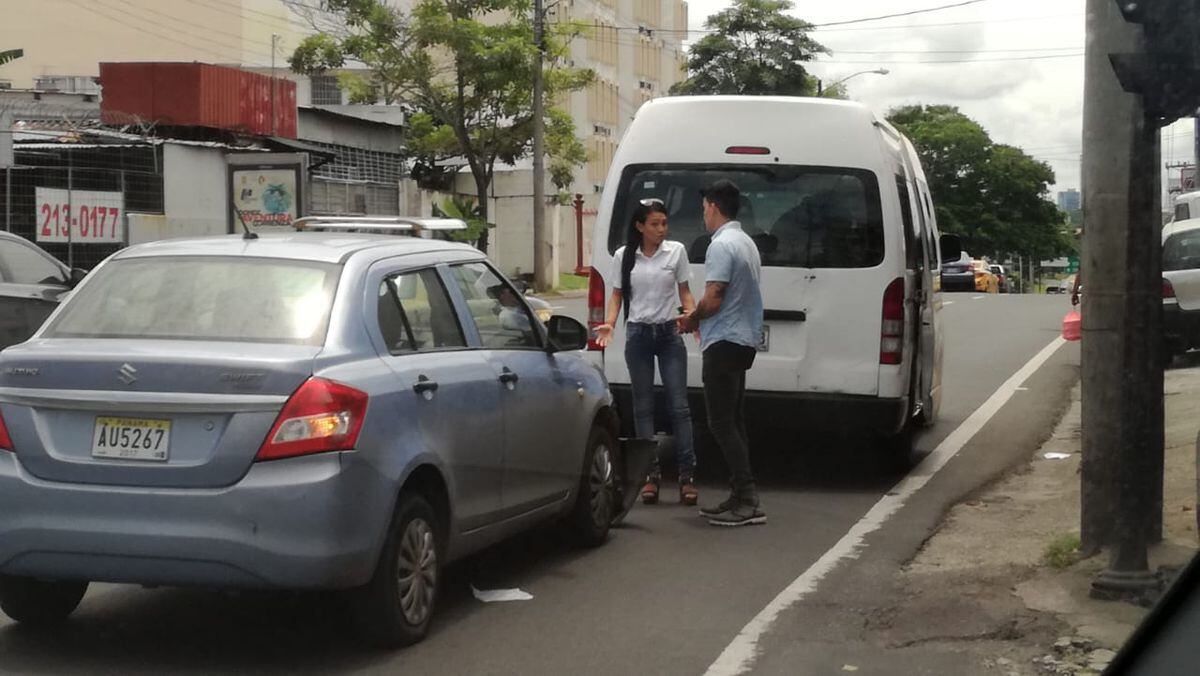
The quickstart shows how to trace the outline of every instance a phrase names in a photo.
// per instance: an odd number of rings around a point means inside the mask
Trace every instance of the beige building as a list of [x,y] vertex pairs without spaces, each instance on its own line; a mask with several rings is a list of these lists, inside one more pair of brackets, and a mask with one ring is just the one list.
[[589,150],[590,161],[577,178],[576,190],[588,198],[602,189],[618,143],[637,109],[645,102],[667,93],[671,86],[686,76],[685,52],[682,43],[687,38],[688,6],[683,0],[564,0],[551,10],[553,20],[583,22],[591,27],[588,34],[574,41],[571,58],[574,66],[593,69],[598,77],[590,87],[557,103],[570,111],[576,121],[577,133]]
[[286,59],[306,33],[306,23],[290,11],[281,0],[206,0],[200,3],[187,0],[3,0],[4,21],[0,21],[0,49],[24,49],[25,56],[0,67],[0,87],[89,92],[101,61],[199,61],[218,64],[270,67],[272,62],[272,34],[275,38],[275,63],[286,72]]

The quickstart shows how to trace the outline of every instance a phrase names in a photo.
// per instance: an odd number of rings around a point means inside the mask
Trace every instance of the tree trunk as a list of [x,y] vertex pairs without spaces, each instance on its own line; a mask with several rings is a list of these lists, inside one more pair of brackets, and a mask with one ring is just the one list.
[[481,167],[478,171],[472,166],[472,172],[476,185],[479,213],[480,218],[485,222],[485,226],[480,235],[476,246],[487,255],[489,243],[489,229],[486,225],[489,221],[488,189],[490,184],[489,178],[486,174],[486,169]]

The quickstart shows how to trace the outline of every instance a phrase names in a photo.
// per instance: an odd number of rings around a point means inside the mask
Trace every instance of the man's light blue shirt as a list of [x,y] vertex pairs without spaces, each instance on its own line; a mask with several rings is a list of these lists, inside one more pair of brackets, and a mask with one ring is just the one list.
[[761,344],[763,321],[763,305],[760,287],[761,261],[757,246],[736,221],[729,221],[713,234],[705,261],[705,282],[725,282],[727,286],[720,310],[714,316],[701,320],[700,325],[703,351],[716,342],[725,341],[756,348]]

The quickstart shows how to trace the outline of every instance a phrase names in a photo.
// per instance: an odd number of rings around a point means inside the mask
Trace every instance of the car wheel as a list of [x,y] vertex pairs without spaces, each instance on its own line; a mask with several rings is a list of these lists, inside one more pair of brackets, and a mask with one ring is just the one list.
[[617,479],[614,460],[617,447],[610,433],[605,429],[597,427],[590,433],[584,457],[584,466],[580,479],[574,505],[565,524],[571,539],[580,546],[595,547],[605,542],[617,508],[614,503],[616,494],[615,483]]
[[399,647],[414,644],[425,637],[439,593],[441,557],[444,551],[443,537],[436,513],[427,501],[419,495],[403,495],[400,500],[374,575],[368,583],[352,592],[352,608],[355,621],[361,633],[370,643],[382,647]]
[[34,625],[46,625],[63,621],[77,608],[88,587],[89,582],[61,581],[44,581],[26,577],[8,576],[0,576],[0,607],[9,617],[18,622]]

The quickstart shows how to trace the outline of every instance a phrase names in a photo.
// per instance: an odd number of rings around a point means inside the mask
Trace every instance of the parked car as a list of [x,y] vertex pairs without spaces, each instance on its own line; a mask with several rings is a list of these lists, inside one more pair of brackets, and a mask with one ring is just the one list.
[[0,232],[0,349],[22,342],[32,335],[57,306],[60,301],[85,273],[81,270],[73,271],[26,239],[6,232]]
[[[876,434],[886,458],[907,458],[913,428],[935,421],[940,406],[943,339],[941,292],[934,279],[944,257],[953,261],[960,254],[957,237],[940,240],[931,196],[917,153],[907,138],[868,108],[853,102],[781,97],[704,96],[659,98],[641,107],[616,152],[600,203],[594,229],[588,301],[590,323],[600,324],[615,281],[610,274],[614,251],[624,243],[633,211],[644,198],[661,199],[669,212],[670,238],[688,246],[694,288],[699,294],[709,236],[704,226],[699,190],[718,178],[731,180],[740,187],[743,202],[736,218],[761,249],[764,333],[754,368],[746,374],[747,407],[765,420],[809,430],[815,425],[849,426]],[[629,376],[624,357],[624,332],[618,332],[605,351],[592,342],[594,361],[604,368],[619,402],[629,405]],[[700,392],[701,355],[696,341],[687,341],[689,387]]]
[[1074,286],[1075,275],[1071,275],[1056,282],[1048,283],[1045,288],[1045,294],[1051,294],[1068,295],[1072,293]]
[[964,250],[957,259],[941,264],[941,287],[944,292],[961,291],[974,291],[976,287],[976,281],[971,256]]
[[1167,359],[1200,346],[1200,218],[1175,221],[1163,229],[1162,242],[1164,333]]
[[997,277],[998,283],[998,289],[999,293],[1009,293],[1009,288],[1008,277],[1004,266],[995,264],[989,265],[989,270]]
[[29,341],[0,353],[0,464],[0,608],[17,621],[44,624],[72,613],[91,581],[156,585],[347,590],[359,634],[381,645],[404,645],[423,638],[439,594],[443,565],[536,525],[557,520],[578,543],[598,546],[632,500],[633,483],[645,469],[626,467],[613,404],[603,375],[582,356],[588,333],[578,321],[557,315],[544,326],[507,280],[475,248],[447,241],[360,233],[301,232],[250,239],[236,236],[158,242],[126,248],[100,265]]
[[983,260],[973,260],[972,266],[975,282],[975,291],[981,293],[999,293],[999,285],[997,276],[991,271],[988,263]]

